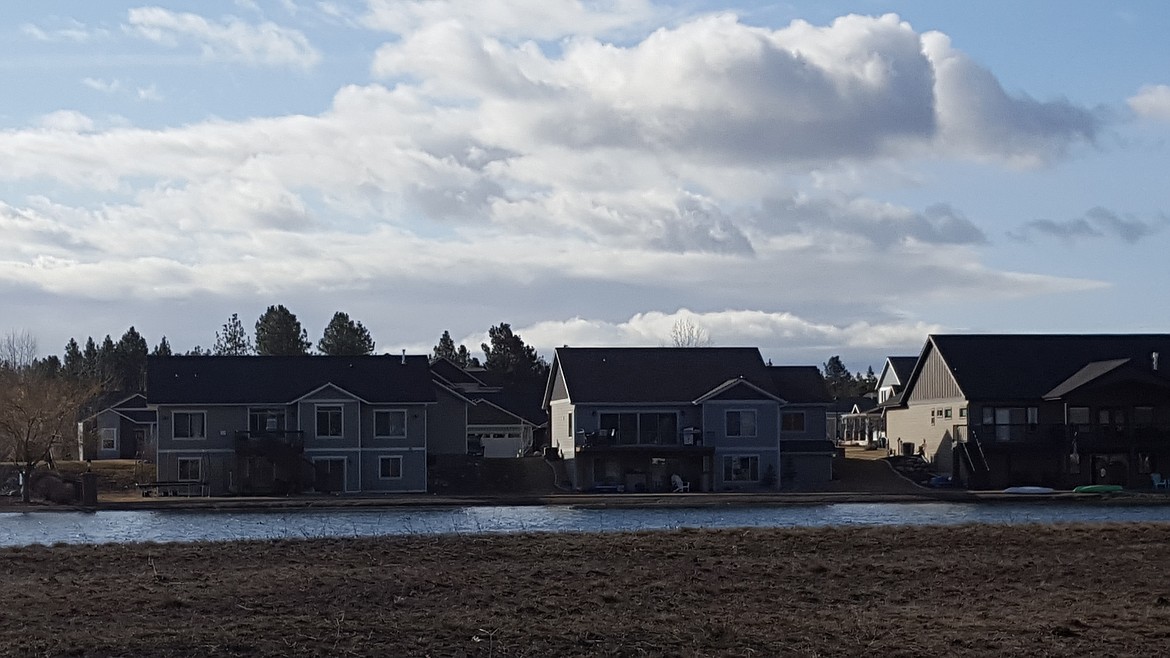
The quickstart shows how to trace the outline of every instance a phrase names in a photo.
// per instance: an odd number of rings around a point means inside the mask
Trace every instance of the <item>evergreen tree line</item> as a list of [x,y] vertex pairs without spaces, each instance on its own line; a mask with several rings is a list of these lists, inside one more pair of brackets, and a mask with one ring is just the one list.
[[877,384],[877,378],[871,365],[864,375],[859,371],[855,374],[851,374],[838,355],[833,355],[823,366],[821,372],[829,391],[834,398],[860,397],[875,391]]
[[[233,313],[216,333],[211,349],[197,345],[183,354],[187,356],[270,356],[319,354],[333,356],[356,356],[374,354],[375,343],[366,327],[343,312],[335,313],[314,347],[297,316],[282,305],[270,306],[255,322],[253,333],[247,330],[237,314]],[[167,357],[176,354],[165,335],[152,350],[143,336],[132,326],[116,341],[109,335],[99,342],[88,336],[83,346],[74,338],[69,339],[61,359],[54,355],[33,361],[33,366],[49,373],[63,373],[75,379],[101,382],[104,389],[112,391],[143,391],[147,355]],[[489,329],[489,342],[481,344],[483,360],[471,354],[466,346],[455,344],[448,331],[444,331],[432,354],[432,358],[447,358],[463,367],[479,368],[503,374],[507,381],[544,380],[548,371],[548,363],[505,322]]]

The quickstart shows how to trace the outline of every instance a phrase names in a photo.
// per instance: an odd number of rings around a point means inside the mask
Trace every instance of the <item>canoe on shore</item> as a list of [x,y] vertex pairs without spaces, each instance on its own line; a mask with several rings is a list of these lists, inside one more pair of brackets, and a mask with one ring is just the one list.
[[1083,485],[1075,487],[1073,492],[1080,493],[1108,493],[1119,492],[1123,490],[1122,485],[1106,484],[1097,484],[1093,485]]
[[1001,493],[1012,494],[1051,494],[1055,492],[1054,488],[1038,486],[1016,486],[1005,488]]

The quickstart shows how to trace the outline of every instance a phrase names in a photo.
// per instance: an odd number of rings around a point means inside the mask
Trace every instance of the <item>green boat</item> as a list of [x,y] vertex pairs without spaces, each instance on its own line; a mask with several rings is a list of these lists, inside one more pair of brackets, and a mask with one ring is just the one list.
[[1082,485],[1074,488],[1074,493],[1110,493],[1122,491],[1123,489],[1122,485],[1108,484],[1096,484],[1094,485]]

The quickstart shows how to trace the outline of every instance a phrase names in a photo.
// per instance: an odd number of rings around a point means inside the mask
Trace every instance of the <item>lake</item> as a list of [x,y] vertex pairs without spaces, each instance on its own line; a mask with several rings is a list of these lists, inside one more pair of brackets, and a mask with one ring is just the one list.
[[572,506],[497,506],[409,508],[337,508],[333,509],[51,512],[0,513],[0,546],[65,543],[176,542],[258,539],[534,532],[601,532],[695,528],[855,526],[868,525],[941,525],[971,523],[1170,522],[1170,506],[1114,506],[1038,503],[1004,503],[992,504],[932,502],[928,503],[847,503],[789,506],[662,508],[588,508]]

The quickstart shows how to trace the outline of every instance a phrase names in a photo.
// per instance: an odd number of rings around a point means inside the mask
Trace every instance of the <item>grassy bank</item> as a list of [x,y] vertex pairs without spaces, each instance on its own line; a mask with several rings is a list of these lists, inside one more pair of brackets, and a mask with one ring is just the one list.
[[0,608],[0,653],[14,655],[314,655],[548,656],[591,655],[1147,655],[1170,635],[1170,524],[1125,525],[702,531],[592,535],[583,534],[294,540],[218,544],[30,547],[0,551],[7,603]]

